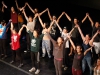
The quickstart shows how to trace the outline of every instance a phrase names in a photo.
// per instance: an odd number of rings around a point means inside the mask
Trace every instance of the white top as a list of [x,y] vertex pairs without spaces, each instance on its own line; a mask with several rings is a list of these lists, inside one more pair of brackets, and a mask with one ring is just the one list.
[[[61,32],[61,37],[65,38],[63,39],[66,40],[68,35],[70,34],[68,33]],[[66,43],[65,48],[69,48],[69,40],[67,40]]]
[[29,22],[28,17],[27,19],[27,26],[30,31],[33,31],[35,26],[36,21],[35,20],[34,18],[32,22]]

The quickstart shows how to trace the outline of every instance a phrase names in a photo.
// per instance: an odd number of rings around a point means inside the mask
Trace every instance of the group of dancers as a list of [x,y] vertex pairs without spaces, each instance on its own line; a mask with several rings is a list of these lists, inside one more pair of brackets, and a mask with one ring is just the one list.
[[[93,22],[88,12],[81,22],[79,22],[77,18],[73,18],[75,19],[73,21],[66,12],[62,12],[60,16],[57,18],[55,15],[51,16],[49,9],[50,8],[47,8],[43,11],[39,13],[37,8],[33,9],[32,8],[26,1],[25,5],[23,7],[19,7],[17,1],[18,0],[15,0],[15,3],[17,7],[18,11],[17,13],[14,8],[15,7],[11,7],[11,14],[8,14],[12,16],[7,24],[6,23],[1,14],[3,14],[5,8],[8,9],[8,7],[2,0],[2,8],[0,11],[0,51],[0,58],[3,59],[7,58],[7,50],[6,46],[7,38],[7,32],[10,26],[11,36],[11,44],[10,42],[12,53],[12,61],[10,62],[11,64],[15,62],[16,62],[16,55],[19,59],[19,63],[20,63],[18,67],[22,67],[24,65],[21,51],[20,41],[21,37],[23,37],[24,36],[23,29],[26,29],[25,34],[27,41],[27,51],[24,52],[30,51],[31,52],[32,68],[28,71],[31,72],[35,71],[35,75],[36,74],[40,73],[40,56],[41,40],[42,42],[42,57],[45,57],[46,53],[48,54],[48,58],[50,58],[52,57],[51,50],[53,50],[53,54],[54,62],[55,67],[56,75],[63,75],[62,71],[62,67],[64,67],[64,69],[67,69],[69,67],[70,61],[70,57],[73,53],[74,57],[73,56],[72,70],[72,75],[82,75],[85,73],[86,69],[86,65],[88,65],[89,69],[89,74],[92,75],[100,75],[100,57],[99,59],[100,53],[100,30],[99,26],[100,26],[99,22]],[[81,27],[82,23],[88,18],[90,20],[92,28],[93,28],[91,34],[92,32],[92,37],[88,34],[84,35],[82,32]],[[62,28],[60,27],[59,22],[60,19],[64,14],[67,18],[72,24],[72,28],[69,32],[67,25]],[[51,22],[49,23],[43,22],[41,18],[41,15],[46,12],[47,12]],[[95,67],[94,68],[92,67],[93,49],[94,49],[97,56],[97,63]],[[27,5],[32,12],[33,12],[34,16],[28,16],[26,15],[25,8]],[[57,37],[56,30],[57,26],[58,28],[61,36]],[[80,34],[83,42],[81,44],[80,39]],[[27,23],[25,24],[24,18],[26,19]],[[42,32],[40,31],[41,29],[42,27]]]

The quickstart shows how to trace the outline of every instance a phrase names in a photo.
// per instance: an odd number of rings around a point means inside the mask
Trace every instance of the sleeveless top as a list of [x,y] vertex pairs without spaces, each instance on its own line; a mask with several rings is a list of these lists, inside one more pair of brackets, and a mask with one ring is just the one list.
[[[91,47],[88,42],[87,46],[84,41],[82,45],[84,52],[89,48]],[[92,53],[91,55],[91,50],[88,52],[87,53],[84,57],[91,57]]]

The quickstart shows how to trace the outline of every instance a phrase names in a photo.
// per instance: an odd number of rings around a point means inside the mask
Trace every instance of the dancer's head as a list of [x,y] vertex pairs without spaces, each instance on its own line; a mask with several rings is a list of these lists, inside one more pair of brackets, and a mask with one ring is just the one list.
[[85,39],[87,41],[91,40],[90,39],[90,34],[86,34]]
[[67,27],[64,27],[63,30],[64,33],[67,33],[68,31]]
[[53,20],[56,20],[57,18],[54,14],[52,17]]
[[62,37],[58,37],[57,42],[58,44],[62,44],[64,40]]
[[33,20],[33,16],[30,15],[28,18],[29,22],[32,22]]
[[97,22],[99,21],[95,22],[95,27],[98,28],[99,26],[99,22]]
[[15,9],[12,5],[11,10],[11,12],[15,12]]
[[77,53],[83,52],[82,51],[82,46],[78,44],[77,46],[76,44],[76,49]]
[[74,23],[77,24],[78,22],[78,20],[76,16],[74,19]]
[[36,8],[34,9],[35,13],[38,13],[38,9]]
[[48,28],[49,26],[47,22],[44,23],[44,28]]
[[39,30],[35,30],[33,31],[33,35],[36,39],[37,38],[39,34],[38,31]]
[[6,21],[4,20],[2,20],[1,23],[4,27],[6,25]]

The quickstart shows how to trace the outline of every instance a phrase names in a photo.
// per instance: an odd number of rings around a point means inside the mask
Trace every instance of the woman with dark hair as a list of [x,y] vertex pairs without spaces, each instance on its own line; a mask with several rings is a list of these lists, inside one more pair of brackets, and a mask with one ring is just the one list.
[[40,24],[41,24],[43,28],[42,32],[44,35],[42,42],[42,54],[43,52],[42,57],[45,57],[46,53],[47,50],[48,57],[51,58],[50,52],[51,48],[51,43],[49,37],[47,35],[47,31],[49,33],[54,22],[54,20],[50,25],[49,27],[46,23],[43,23],[40,17],[41,16],[37,16],[39,17]]
[[[59,21],[64,14],[66,12],[62,12],[62,14],[57,18],[54,14],[52,17],[48,8],[48,15],[50,19],[51,22],[55,20],[56,20],[57,23],[59,23]],[[50,33],[51,37],[54,39],[58,38],[57,37],[57,36],[56,32],[57,34],[56,29],[57,26],[55,22],[52,26]]]
[[33,9],[32,8],[26,1],[26,5],[30,8],[29,9],[35,14],[33,15],[37,17],[33,20],[35,20],[35,29],[38,29],[40,32],[40,26],[37,14],[41,15],[47,11],[48,9],[48,8],[43,11],[39,13],[38,9],[37,8]]
[[[69,66],[69,57],[71,53],[72,55],[72,51],[70,51],[70,45],[69,40],[67,40],[65,45],[63,53],[64,57],[63,58],[63,66],[65,71]],[[69,32],[68,33],[68,29],[69,28],[65,27],[62,29],[58,23],[56,21],[56,24],[60,31],[61,34],[61,38],[62,36],[65,41],[67,38],[67,36],[71,35],[71,34],[75,27]]]
[[[33,29],[35,30],[31,31],[30,30],[26,25],[25,25],[24,24],[24,28],[25,26],[30,36],[31,42],[31,57],[32,63],[32,67],[29,71],[29,72],[33,72],[34,70],[35,72],[35,74],[39,74],[40,72],[40,52],[39,54],[41,40],[43,39],[44,34],[39,35],[38,30]],[[36,64],[35,65],[35,63],[36,63]],[[36,71],[35,71],[35,70],[36,70]]]
[[80,45],[76,45],[76,48],[75,46],[73,42],[74,41],[72,41],[70,36],[68,36],[70,42],[74,49],[74,53],[75,53],[72,66],[72,74],[75,75],[82,75],[83,71],[82,73],[82,60],[85,55],[93,48],[91,47],[87,48],[84,52],[83,54],[82,51],[82,46]]
[[53,49],[54,63],[56,71],[56,75],[62,75],[62,71],[63,59],[63,52],[65,45],[65,44],[67,40],[68,39],[64,40],[62,37],[58,37],[57,41],[53,40],[49,33],[48,32],[48,36],[53,44]]
[[[100,34],[100,31],[97,31],[93,36],[91,40],[89,34],[86,34],[86,36],[84,36],[79,26],[80,25],[76,25],[76,27],[78,27],[79,32],[83,41],[82,48],[83,46],[83,50],[85,53],[85,49],[86,51],[89,47],[93,46],[93,42],[95,37],[99,34]],[[90,75],[92,75],[92,54],[90,50],[84,57],[82,61],[82,69],[84,74],[86,66],[86,61],[89,67],[90,73]]]
[[[96,59],[99,57],[100,57],[100,34],[98,34],[94,39],[93,44],[95,45],[94,48],[96,55],[94,56],[97,56]],[[98,31],[96,30],[100,30],[99,27],[100,29],[100,23],[97,21],[94,23],[89,14],[88,12],[87,15],[89,19],[89,20],[91,23],[92,29],[93,27],[92,32],[92,36]]]

